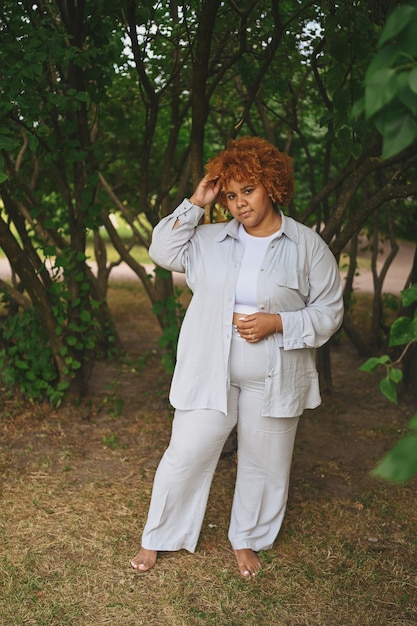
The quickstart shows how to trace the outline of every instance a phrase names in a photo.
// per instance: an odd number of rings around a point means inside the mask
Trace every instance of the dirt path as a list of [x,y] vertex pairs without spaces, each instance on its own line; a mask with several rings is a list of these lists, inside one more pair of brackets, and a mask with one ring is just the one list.
[[[415,250],[415,244],[408,242],[401,242],[398,252],[387,273],[384,283],[384,292],[398,295],[404,288],[411,271]],[[361,270],[355,278],[354,285],[355,289],[360,292],[371,293],[374,291],[372,274],[370,270]],[[378,273],[382,270],[383,263],[389,252],[389,248],[386,244],[378,262]]]

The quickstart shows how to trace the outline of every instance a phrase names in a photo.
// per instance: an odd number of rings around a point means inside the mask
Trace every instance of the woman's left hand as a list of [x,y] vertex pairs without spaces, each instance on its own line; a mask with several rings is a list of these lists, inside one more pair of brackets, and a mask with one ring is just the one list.
[[261,312],[257,312],[252,314],[239,316],[235,324],[235,327],[240,336],[247,341],[251,343],[255,343],[262,340],[268,336],[277,332],[282,332],[282,324],[280,315]]

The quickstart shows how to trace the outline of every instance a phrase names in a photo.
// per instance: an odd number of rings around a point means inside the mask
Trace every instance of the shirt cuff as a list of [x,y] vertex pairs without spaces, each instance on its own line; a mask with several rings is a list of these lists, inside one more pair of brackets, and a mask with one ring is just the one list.
[[307,347],[302,336],[303,329],[300,320],[299,312],[288,312],[284,311],[280,313],[282,321],[282,326],[283,330],[282,334],[283,340],[283,346],[285,350],[299,349]]
[[174,211],[172,215],[175,218],[179,219],[179,222],[182,224],[193,222],[196,226],[204,213],[204,209],[191,203],[186,197],[181,203]]

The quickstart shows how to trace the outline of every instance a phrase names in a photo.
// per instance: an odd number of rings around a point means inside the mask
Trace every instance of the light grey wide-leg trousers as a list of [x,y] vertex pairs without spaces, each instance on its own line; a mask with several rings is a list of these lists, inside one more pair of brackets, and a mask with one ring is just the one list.
[[171,440],[156,472],[148,518],[142,536],[142,546],[148,550],[169,551],[185,549],[191,552],[195,551],[202,525],[212,480],[222,449],[233,427],[237,424],[238,457],[237,475],[228,536],[233,549],[250,548],[257,551],[271,547],[281,527],[287,502],[291,461],[299,417],[285,418],[266,417],[261,415],[266,367],[266,355],[265,342],[250,344],[236,336],[232,342],[230,361],[231,384],[228,401],[228,414],[206,409],[188,411],[176,410],[173,422]]

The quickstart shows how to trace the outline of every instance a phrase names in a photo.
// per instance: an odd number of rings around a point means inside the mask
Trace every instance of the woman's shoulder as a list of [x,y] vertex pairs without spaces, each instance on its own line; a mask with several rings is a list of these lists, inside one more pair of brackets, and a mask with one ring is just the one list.
[[321,243],[326,244],[320,234],[317,232],[315,228],[305,224],[291,217],[286,216],[287,224],[293,229],[295,229],[300,237],[309,240],[314,240]]
[[230,226],[230,222],[219,222],[215,223],[202,224],[196,228],[196,235],[202,238],[207,239],[215,239],[223,233],[229,232]]

